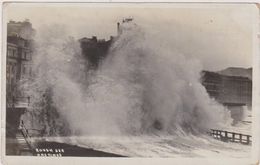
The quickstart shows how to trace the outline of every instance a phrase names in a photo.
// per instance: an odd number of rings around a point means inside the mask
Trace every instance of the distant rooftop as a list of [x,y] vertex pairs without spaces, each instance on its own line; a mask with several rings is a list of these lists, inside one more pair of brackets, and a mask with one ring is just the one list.
[[29,19],[25,19],[24,21],[16,21],[10,20],[7,24],[7,35],[9,36],[13,36],[20,37],[26,39],[26,40],[31,39],[33,38],[36,32],[35,33],[35,29],[33,29],[32,25]]
[[225,69],[217,72],[217,73],[228,76],[235,76],[246,77],[250,79],[251,81],[252,79],[252,68],[248,68],[234,67],[229,67]]

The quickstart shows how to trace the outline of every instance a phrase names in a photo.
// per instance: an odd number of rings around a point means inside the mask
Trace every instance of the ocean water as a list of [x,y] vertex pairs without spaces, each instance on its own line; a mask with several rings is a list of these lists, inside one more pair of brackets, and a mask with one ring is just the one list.
[[159,136],[155,135],[151,136],[143,136],[128,136],[112,137],[92,136],[78,137],[78,136],[63,138],[59,137],[53,138],[50,137],[46,140],[76,145],[87,148],[91,148],[97,150],[118,154],[130,157],[160,157],[175,158],[184,157],[209,158],[250,158],[251,146],[234,143],[228,143],[216,140],[211,137],[205,135],[201,136],[195,136],[191,135],[187,136],[179,137],[169,135]]

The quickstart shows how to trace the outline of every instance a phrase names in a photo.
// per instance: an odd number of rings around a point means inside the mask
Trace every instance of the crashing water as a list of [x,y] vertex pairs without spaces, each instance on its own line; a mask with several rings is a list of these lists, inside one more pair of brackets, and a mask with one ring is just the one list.
[[[150,156],[161,151],[161,156],[167,156],[171,153],[181,153],[196,148],[210,146],[218,147],[219,143],[206,138],[204,134],[211,128],[221,128],[230,126],[232,121],[229,112],[222,106],[210,98],[200,81],[202,67],[199,60],[183,55],[174,48],[174,44],[164,36],[163,40],[150,30],[132,23],[126,23],[121,26],[123,33],[113,42],[108,55],[100,64],[97,70],[88,69],[89,62],[81,55],[79,43],[71,37],[63,36],[67,33],[62,26],[46,27],[39,32],[40,36],[36,40],[37,46],[33,61],[34,74],[33,79],[20,86],[31,98],[32,106],[24,117],[29,128],[45,129],[45,136],[53,136],[68,135],[68,139],[56,138],[56,141],[71,143],[103,150],[109,145],[110,150],[131,156],[149,156],[138,153],[139,150],[146,150],[153,146],[155,151]],[[193,145],[196,136],[199,145]],[[131,151],[131,146],[140,146]]]

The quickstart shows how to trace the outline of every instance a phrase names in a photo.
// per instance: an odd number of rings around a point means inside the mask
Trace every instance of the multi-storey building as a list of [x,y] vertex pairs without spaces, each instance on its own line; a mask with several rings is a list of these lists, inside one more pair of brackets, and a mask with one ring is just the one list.
[[82,52],[82,53],[89,63],[89,67],[93,69],[97,68],[99,64],[100,61],[104,58],[105,58],[108,53],[109,47],[110,47],[113,40],[113,37],[111,36],[110,40],[98,40],[96,36],[91,37],[93,38],[87,38],[85,37],[79,40],[81,46]]
[[32,51],[32,37],[34,36],[35,32],[35,31],[32,27],[31,23],[27,20],[23,21],[25,22],[20,22],[10,21],[7,25],[7,42],[6,75],[6,84],[7,108],[12,106],[14,105],[12,105],[15,99],[19,98],[19,92],[17,89],[18,82],[22,79],[26,79],[30,77],[32,70],[31,71]]
[[113,42],[123,33],[125,29],[123,29],[122,25],[133,21],[133,18],[124,18],[120,24],[118,21],[117,26],[117,36],[111,36],[109,40],[99,39],[98,40],[96,36],[94,36],[91,38],[84,37],[84,38],[79,39],[80,45],[81,45],[82,53],[89,63],[89,67],[93,69],[97,68],[99,64],[100,61],[107,56],[109,49],[112,43]]
[[29,97],[23,95],[18,89],[19,80],[31,78],[30,77],[32,71],[31,67],[32,55],[32,38],[35,32],[30,23],[27,19],[23,22],[17,22],[11,21],[7,24],[7,28],[6,61],[6,135],[7,139],[6,146],[6,152],[9,156],[9,154],[14,155],[18,154],[17,151],[16,135],[20,124],[20,116],[26,111],[26,106],[21,106],[17,103],[22,101],[23,102],[27,102],[28,106]]
[[214,98],[219,102],[223,104],[242,104],[251,107],[252,103],[252,80],[246,77],[234,76],[228,76],[219,74],[214,72],[204,71],[203,74],[202,83],[205,87],[210,96]]
[[230,109],[231,113],[231,116],[236,120],[241,120],[243,116],[245,106],[247,109],[251,109],[252,103],[252,80],[247,77],[235,76],[229,76],[220,74],[215,72],[203,71],[202,82],[202,83],[205,87],[210,97],[214,98],[217,101],[225,106]]

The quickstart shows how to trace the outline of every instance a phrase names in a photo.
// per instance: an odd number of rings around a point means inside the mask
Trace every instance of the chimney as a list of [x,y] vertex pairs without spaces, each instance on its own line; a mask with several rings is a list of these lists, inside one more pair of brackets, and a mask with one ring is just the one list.
[[120,23],[118,21],[117,26],[117,35],[119,36],[121,34],[120,29]]
[[110,37],[111,42],[114,38],[113,36],[110,36]]
[[92,36],[92,40],[95,42],[97,42],[97,37],[96,36]]

